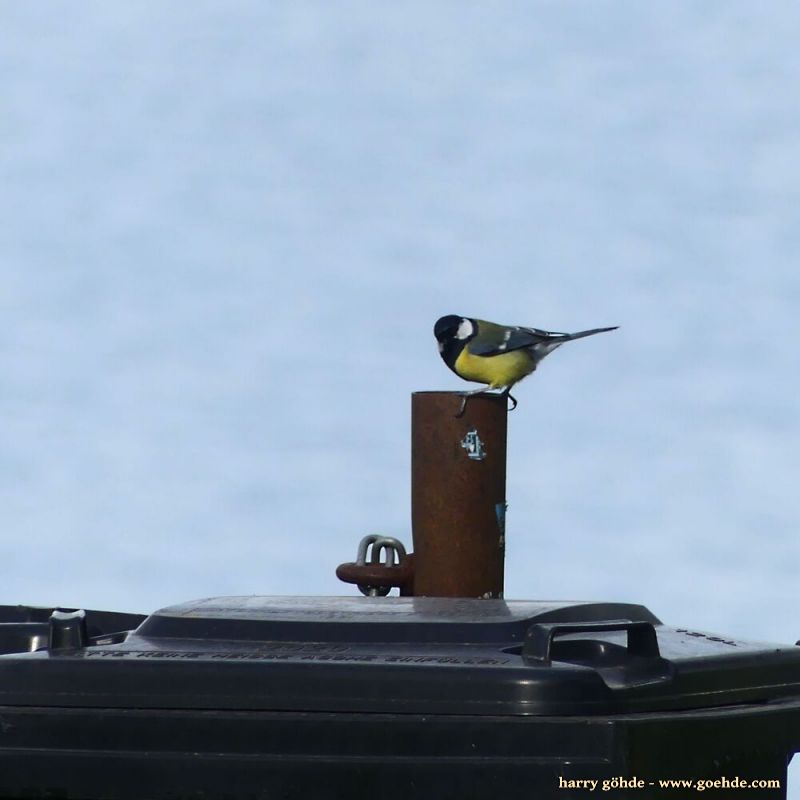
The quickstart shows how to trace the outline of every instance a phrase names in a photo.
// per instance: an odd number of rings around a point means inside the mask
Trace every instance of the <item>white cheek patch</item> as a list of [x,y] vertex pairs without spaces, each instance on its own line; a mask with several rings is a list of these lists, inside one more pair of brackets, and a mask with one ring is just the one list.
[[468,319],[462,319],[461,323],[460,323],[456,333],[456,338],[460,340],[466,339],[473,335],[474,331],[474,324]]

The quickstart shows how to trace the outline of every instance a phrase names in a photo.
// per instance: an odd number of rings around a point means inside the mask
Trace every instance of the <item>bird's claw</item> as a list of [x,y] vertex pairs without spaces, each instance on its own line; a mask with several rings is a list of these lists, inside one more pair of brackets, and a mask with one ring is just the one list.
[[[457,418],[461,418],[465,412],[468,400],[475,394],[481,394],[484,392],[466,392],[462,394],[460,407],[458,411],[454,416]],[[516,398],[507,391],[501,393],[501,396],[507,397],[511,403],[509,411],[513,411],[518,405]]]

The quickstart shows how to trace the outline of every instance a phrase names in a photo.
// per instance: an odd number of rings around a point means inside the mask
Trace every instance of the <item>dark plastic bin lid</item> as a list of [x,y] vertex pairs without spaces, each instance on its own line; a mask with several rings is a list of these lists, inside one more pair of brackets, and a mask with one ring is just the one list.
[[[89,638],[51,637],[51,649],[0,655],[0,704],[10,706],[226,709],[492,715],[588,715],[697,708],[763,702],[800,695],[800,647],[741,641],[682,628],[667,628],[644,607],[632,604],[419,598],[220,597],[170,607],[149,616],[133,633]],[[66,618],[54,624],[68,626]]]

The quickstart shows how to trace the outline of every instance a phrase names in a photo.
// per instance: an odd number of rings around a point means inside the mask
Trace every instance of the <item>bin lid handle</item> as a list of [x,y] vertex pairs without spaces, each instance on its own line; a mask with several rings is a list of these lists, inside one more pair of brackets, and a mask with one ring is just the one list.
[[570,634],[627,631],[627,651],[629,655],[655,659],[661,657],[655,627],[651,622],[645,621],[617,620],[595,622],[577,622],[535,623],[528,628],[522,652],[526,662],[545,666],[550,665],[552,660],[551,651],[556,637]]

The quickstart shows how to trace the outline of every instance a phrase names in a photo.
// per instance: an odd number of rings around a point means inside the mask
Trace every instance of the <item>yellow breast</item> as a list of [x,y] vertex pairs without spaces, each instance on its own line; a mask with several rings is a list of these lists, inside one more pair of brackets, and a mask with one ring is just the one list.
[[488,384],[490,388],[510,387],[535,369],[535,362],[523,349],[499,355],[488,357],[483,357],[472,355],[466,346],[459,355],[455,362],[455,371],[463,378],[470,381]]

